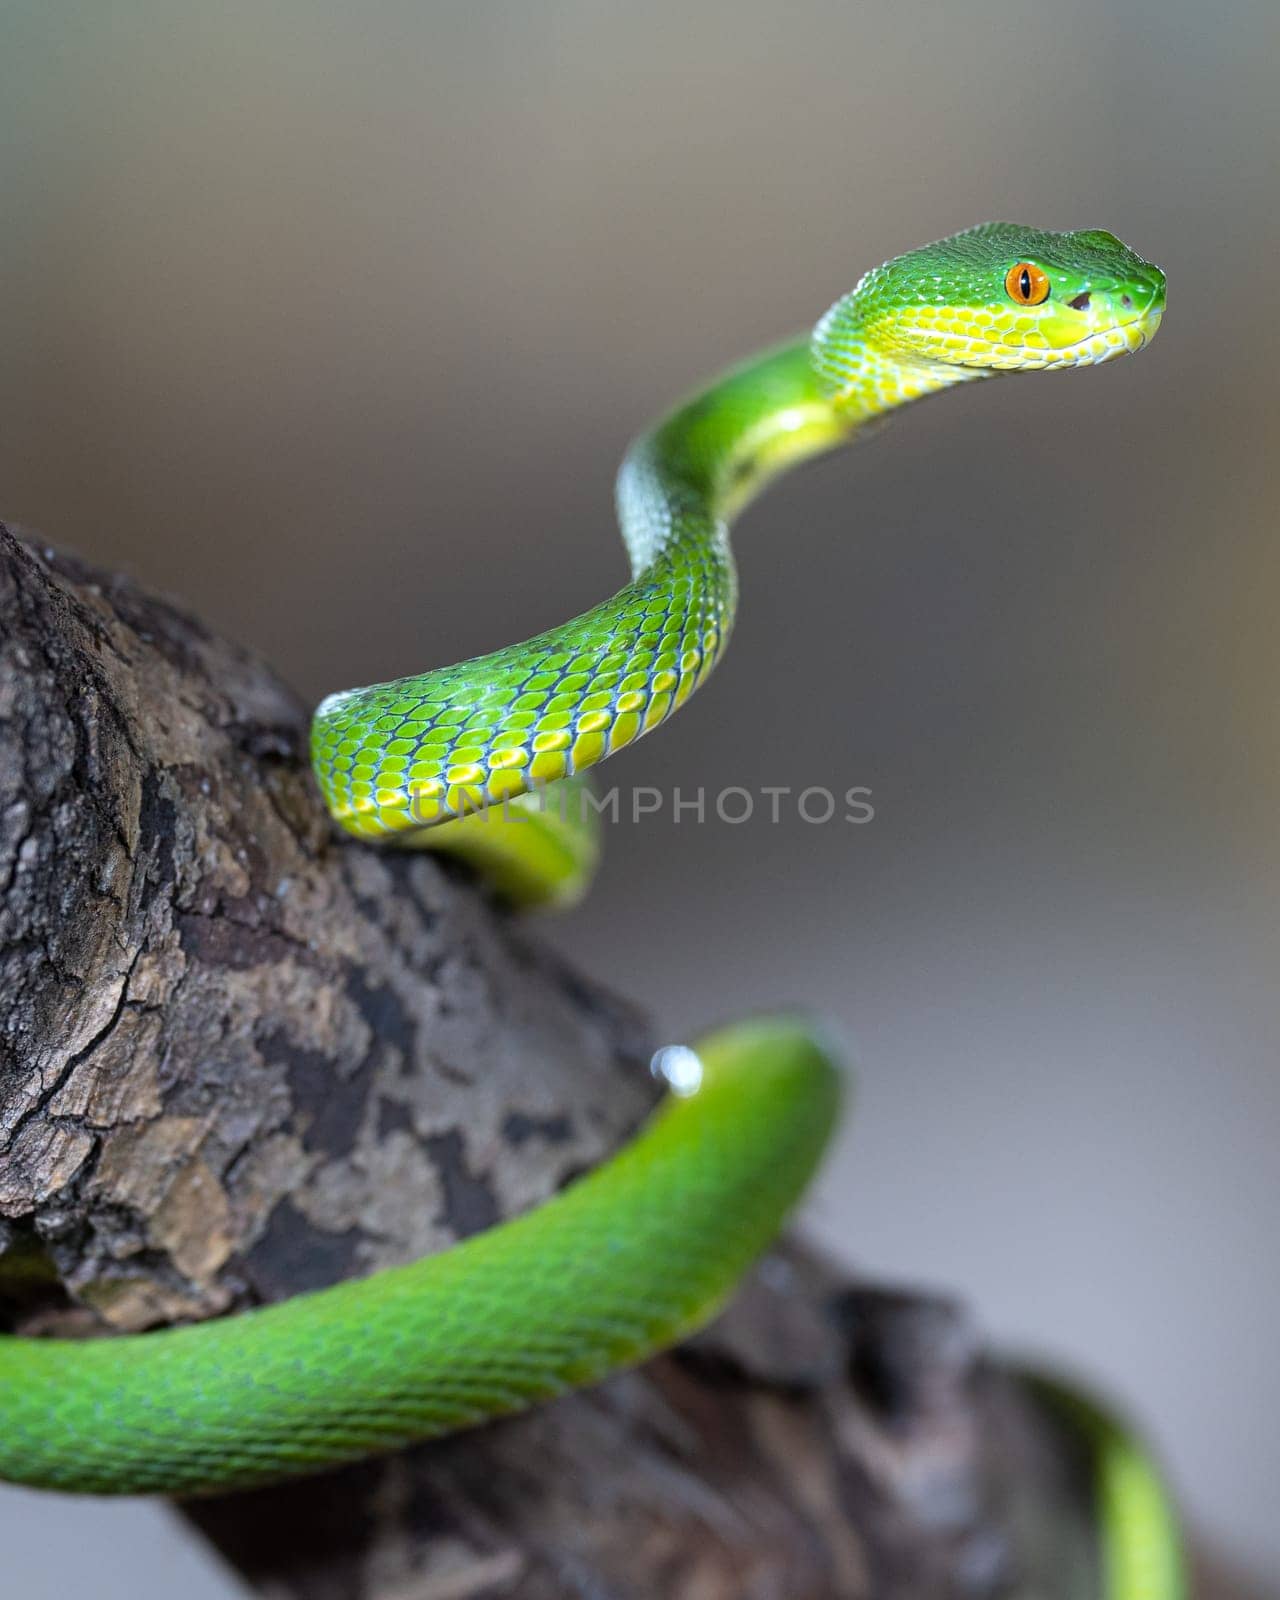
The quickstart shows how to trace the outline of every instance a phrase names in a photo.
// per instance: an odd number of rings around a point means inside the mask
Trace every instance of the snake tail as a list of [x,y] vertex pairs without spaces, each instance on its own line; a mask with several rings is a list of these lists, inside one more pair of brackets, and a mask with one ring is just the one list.
[[1110,1600],[1190,1600],[1190,1583],[1176,1506],[1158,1467],[1135,1433],[1099,1398],[1056,1374],[1028,1370],[1020,1375],[1031,1393],[1053,1413],[1079,1441],[1087,1457],[1097,1541],[1100,1592]]

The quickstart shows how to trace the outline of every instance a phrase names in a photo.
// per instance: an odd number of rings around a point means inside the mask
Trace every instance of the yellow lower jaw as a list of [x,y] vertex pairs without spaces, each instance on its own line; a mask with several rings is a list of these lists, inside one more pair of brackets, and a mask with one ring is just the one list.
[[977,310],[960,307],[912,308],[909,322],[874,329],[870,343],[882,338],[887,347],[919,354],[921,367],[932,364],[971,370],[1012,371],[1095,365],[1141,349],[1158,328],[1163,309],[1145,312],[1126,322],[1087,328],[1082,338],[1080,317],[1040,316],[1011,307],[1007,310]]
[[1160,313],[1138,317],[1130,322],[1095,331],[1083,339],[1057,347],[1024,347],[1008,349],[996,345],[981,359],[994,370],[1037,370],[1051,368],[1097,365],[1143,348],[1159,327]]

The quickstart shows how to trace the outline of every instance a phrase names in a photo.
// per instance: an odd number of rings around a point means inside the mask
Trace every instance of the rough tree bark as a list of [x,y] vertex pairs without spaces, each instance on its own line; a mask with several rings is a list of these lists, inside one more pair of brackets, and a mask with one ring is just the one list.
[[[321,814],[304,759],[306,711],[261,663],[139,587],[0,529],[0,1325],[25,1332],[101,1335],[230,1312],[436,1250],[540,1200],[619,1145],[655,1101],[646,1024],[635,1010],[565,968],[464,877],[429,857],[381,852],[337,841]],[[1087,1500],[1070,1446],[987,1356],[963,1312],[943,1299],[846,1284],[797,1249],[770,1256],[717,1327],[676,1354],[531,1415],[360,1467],[184,1508],[257,1593],[303,1600],[656,1600],[819,1600],[1091,1594]]]

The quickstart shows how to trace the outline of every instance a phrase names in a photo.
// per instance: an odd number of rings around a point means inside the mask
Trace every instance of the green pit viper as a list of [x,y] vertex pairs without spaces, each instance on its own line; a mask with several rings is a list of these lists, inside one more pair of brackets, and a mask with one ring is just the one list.
[[[594,1381],[669,1344],[709,1319],[777,1231],[816,1167],[838,1113],[838,1070],[824,1039],[797,1019],[750,1020],[656,1058],[671,1087],[665,1105],[622,1152],[545,1204],[429,1259],[279,1304],[194,1326],[97,1341],[0,1337],[0,1477],[35,1486],[103,1493],[189,1493],[249,1485],[462,1428]],[[868,272],[805,336],[750,359],[686,401],[629,449],[617,480],[617,509],[633,577],[612,599],[540,636],[458,665],[329,697],[313,719],[313,766],[332,817],[357,838],[429,845],[465,858],[514,904],[564,903],[582,892],[598,846],[578,774],[655,728],[685,702],[723,655],[734,618],[737,582],[727,534],[731,517],[781,471],[849,440],[885,413],[944,388],[1005,373],[1096,365],[1141,348],[1156,332],[1166,299],[1164,275],[1106,231],[1054,233],[990,222],[904,255]],[[1102,1588],[1109,1600],[1162,1600],[1184,1592],[1174,1514],[1154,1467],[1121,1424],[1080,1395],[1045,1385],[1091,1458],[1099,1518]]]

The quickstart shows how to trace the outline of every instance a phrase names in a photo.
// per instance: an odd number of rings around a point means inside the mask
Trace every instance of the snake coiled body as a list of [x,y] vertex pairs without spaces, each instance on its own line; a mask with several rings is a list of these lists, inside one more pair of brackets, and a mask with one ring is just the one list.
[[[626,1150],[548,1204],[430,1259],[260,1310],[191,1327],[88,1343],[0,1337],[0,1477],[36,1485],[99,1492],[189,1492],[254,1483],[454,1429],[531,1404],[644,1357],[706,1320],[779,1227],[813,1172],[837,1115],[837,1069],[823,1040],[794,1019],[745,1022],[661,1059],[679,1064],[668,1104]],[[996,222],[930,245],[871,271],[804,337],[750,360],[697,394],[631,447],[618,477],[617,508],[632,581],[597,607],[532,639],[458,665],[329,697],[313,721],[313,763],[329,812],[352,835],[444,848],[467,858],[515,903],[566,901],[587,883],[597,844],[581,810],[545,802],[590,767],[657,727],[685,702],[724,654],[738,593],[727,528],[734,513],[783,469],[850,439],[866,424],[925,394],[1003,372],[1097,364],[1142,347],[1160,323],[1164,276],[1107,232],[1052,233]],[[1111,1600],[1164,1600],[1180,1592],[1173,1526],[1159,1481],[1127,1434],[1092,1410],[1077,1413],[1078,1431],[1095,1453]]]

